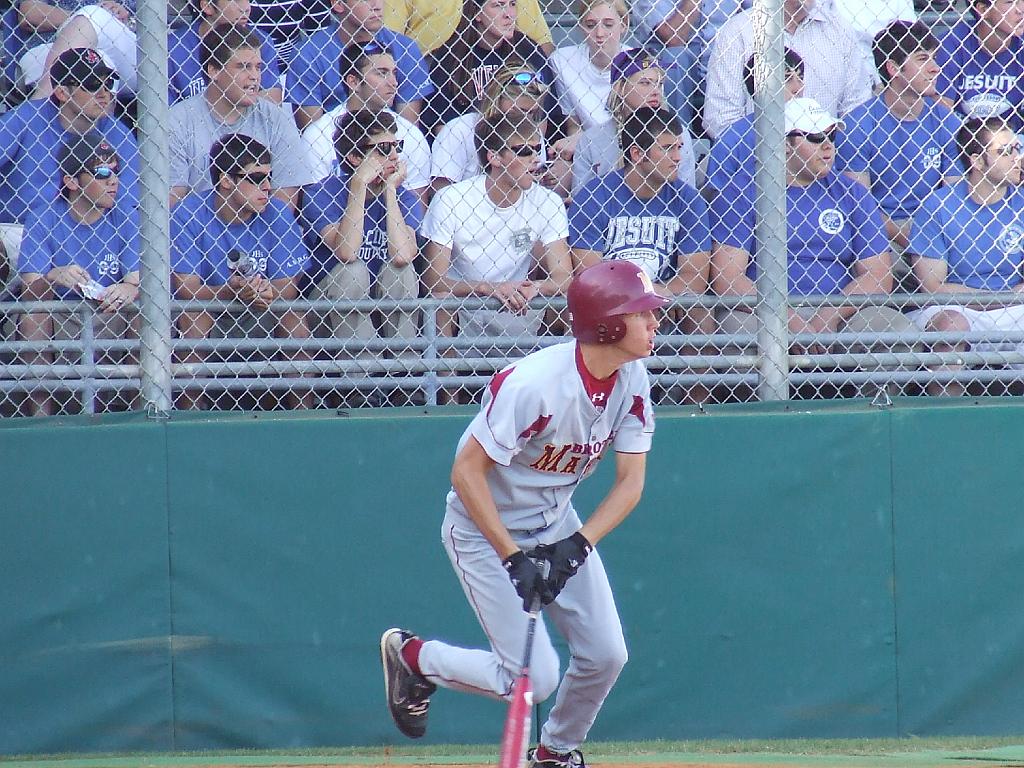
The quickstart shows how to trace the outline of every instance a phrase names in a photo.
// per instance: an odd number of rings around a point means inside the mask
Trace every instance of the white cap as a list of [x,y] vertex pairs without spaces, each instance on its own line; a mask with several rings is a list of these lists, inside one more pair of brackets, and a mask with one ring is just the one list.
[[834,126],[841,130],[845,128],[844,122],[833,116],[814,99],[807,97],[791,98],[785,105],[784,116],[786,136],[795,131],[803,133],[823,133]]

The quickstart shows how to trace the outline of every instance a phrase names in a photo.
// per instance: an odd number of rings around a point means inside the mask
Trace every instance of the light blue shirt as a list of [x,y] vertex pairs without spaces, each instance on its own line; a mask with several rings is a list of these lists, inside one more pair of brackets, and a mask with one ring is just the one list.
[[[28,100],[0,117],[0,222],[24,223],[28,212],[51,204],[58,198],[60,179],[57,157],[61,147],[79,136],[64,129],[58,119],[58,108],[51,99]],[[103,117],[94,127],[116,150],[119,160],[119,205],[130,208],[138,205],[138,153],[136,141],[127,127],[113,117]]]
[[591,180],[575,195],[569,209],[569,246],[602,253],[605,259],[621,259],[630,261],[644,269],[652,280],[665,283],[676,275],[679,257],[709,251],[711,246],[710,228],[707,207],[702,197],[691,187],[678,181],[669,182],[651,199],[640,199],[625,182],[623,170],[617,170]]
[[[171,29],[168,33],[168,45],[169,59],[168,64],[169,86],[168,103],[173,104],[204,92],[208,81],[200,61],[202,40],[198,31],[201,22],[197,21],[185,27]],[[261,56],[263,67],[261,75],[261,88],[265,90],[277,87],[280,74],[275,49],[271,40],[266,34],[253,28],[249,28],[261,41]]]
[[[880,210],[867,189],[853,180],[833,172],[805,187],[787,186],[787,226],[788,290],[791,295],[838,294],[854,277],[853,266],[858,261],[882,254],[889,248]],[[755,236],[754,187],[749,183],[741,189],[731,185],[716,195],[712,203],[712,232],[714,241],[746,251],[752,255],[745,274],[751,279],[756,279],[757,244]]]
[[835,169],[841,172],[869,173],[870,189],[883,211],[894,220],[907,219],[915,212],[923,198],[940,186],[943,177],[960,175],[962,171],[957,155],[955,136],[961,121],[951,110],[934,100],[926,99],[921,113],[916,120],[902,120],[895,117],[886,104],[883,95],[877,95],[853,110],[844,119],[846,126],[837,137]]
[[[136,208],[126,209],[116,205],[91,224],[82,223],[71,217],[68,202],[61,197],[50,205],[31,213],[28,217],[19,255],[19,273],[33,273],[45,275],[53,268],[75,264],[84,268],[93,280],[106,287],[119,282],[129,273],[138,271],[140,267],[139,220]],[[78,297],[74,291],[56,284],[54,288],[57,298]]]
[[171,245],[171,268],[174,273],[199,275],[206,285],[225,285],[233,273],[228,263],[232,251],[251,256],[255,273],[272,280],[295,276],[309,268],[309,256],[290,208],[284,203],[272,197],[263,211],[245,222],[227,223],[217,216],[215,210],[216,189],[188,195],[172,209],[170,225]]
[[935,58],[941,69],[936,85],[937,91],[953,101],[958,112],[966,116],[985,117],[1003,115],[1007,103],[1012,110],[1016,128],[1020,128],[1024,99],[1024,43],[1020,38],[1014,38],[1010,47],[994,56],[983,49],[972,23],[965,21],[955,25],[942,39]]
[[909,251],[922,257],[945,260],[948,269],[946,281],[978,290],[993,291],[1009,290],[1022,282],[1021,269],[1024,259],[1024,191],[1019,187],[1012,187],[1001,201],[983,206],[970,198],[967,180],[936,190],[924,200],[913,218]]
[[[302,42],[289,66],[285,86],[285,101],[298,106],[322,106],[327,112],[347,100],[348,92],[340,74],[340,61],[344,48],[334,27],[315,31]],[[397,68],[398,89],[396,103],[401,104],[426,98],[434,92],[428,67],[415,41],[406,36],[382,26],[373,39],[392,54]]]

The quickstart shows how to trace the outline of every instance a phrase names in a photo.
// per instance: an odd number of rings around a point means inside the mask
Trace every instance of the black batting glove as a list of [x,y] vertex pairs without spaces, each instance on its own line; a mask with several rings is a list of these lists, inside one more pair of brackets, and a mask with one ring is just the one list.
[[519,550],[502,561],[504,567],[517,594],[522,598],[524,611],[531,613],[535,599],[539,597],[542,604],[546,605],[553,600],[553,596],[549,596],[549,588],[538,566],[523,551]]
[[553,544],[537,546],[534,551],[538,557],[548,560],[550,567],[547,579],[547,586],[552,602],[562,590],[569,578],[575,575],[593,549],[593,545],[589,542],[581,532],[578,531],[572,535]]

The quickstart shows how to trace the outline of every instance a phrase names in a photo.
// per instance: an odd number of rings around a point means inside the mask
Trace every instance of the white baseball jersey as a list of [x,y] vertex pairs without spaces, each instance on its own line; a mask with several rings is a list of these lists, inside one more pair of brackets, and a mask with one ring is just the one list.
[[[570,498],[578,483],[590,474],[607,450],[626,453],[645,453],[650,449],[654,426],[648,374],[642,362],[632,361],[619,369],[612,391],[595,406],[584,385],[575,340],[536,351],[494,375],[485,393],[481,409],[462,436],[459,451],[472,435],[497,464],[488,476],[488,484],[504,525],[512,534],[529,532],[543,539],[537,532],[550,528],[557,530],[568,515],[575,515]],[[448,510],[469,517],[458,495],[452,489],[447,498]]]
[[558,195],[536,183],[522,193],[516,204],[503,208],[496,206],[487,195],[485,186],[486,176],[480,175],[441,189],[432,199],[420,229],[421,234],[433,242],[451,249],[450,277],[457,280],[499,282],[527,279],[533,260],[533,245],[538,242],[546,245],[568,237],[568,222],[565,207]]
[[[309,163],[313,170],[316,181],[339,174],[339,165],[333,141],[337,120],[348,112],[347,106],[343,104],[326,113],[303,130],[302,137],[309,148]],[[431,160],[429,144],[421,130],[412,123],[392,110],[384,110],[396,118],[396,138],[402,141],[404,145],[399,157],[406,163],[407,173],[403,186],[412,190],[419,190],[429,185]]]

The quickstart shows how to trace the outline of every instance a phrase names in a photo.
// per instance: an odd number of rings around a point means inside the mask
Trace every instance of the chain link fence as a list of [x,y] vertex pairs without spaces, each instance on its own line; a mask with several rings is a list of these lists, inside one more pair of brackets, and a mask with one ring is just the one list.
[[531,349],[565,340],[569,325],[563,294],[573,274],[603,258],[633,259],[671,300],[649,368],[661,403],[701,404],[766,399],[1017,393],[1024,340],[1021,144],[1024,2],[921,0],[633,0],[580,0],[570,7],[525,0],[345,0],[308,2],[203,0],[197,4],[20,0],[2,16],[4,113],[0,120],[0,411],[3,416],[132,410],[349,408],[473,402],[494,372]]

